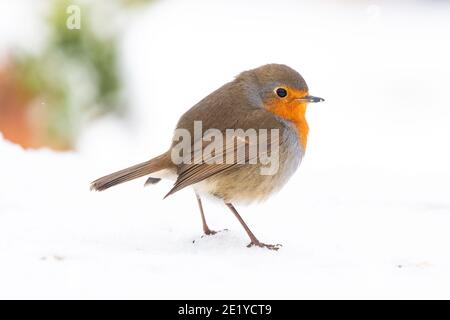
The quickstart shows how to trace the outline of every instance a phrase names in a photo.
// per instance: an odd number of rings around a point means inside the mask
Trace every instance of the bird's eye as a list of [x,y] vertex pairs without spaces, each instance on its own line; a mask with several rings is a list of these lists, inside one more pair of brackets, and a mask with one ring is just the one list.
[[287,90],[283,88],[277,88],[276,90],[276,94],[280,97],[282,98],[287,96]]

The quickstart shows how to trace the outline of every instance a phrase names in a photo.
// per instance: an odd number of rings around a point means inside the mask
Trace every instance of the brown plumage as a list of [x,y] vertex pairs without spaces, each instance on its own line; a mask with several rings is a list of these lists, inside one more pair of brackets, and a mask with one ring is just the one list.
[[[198,144],[199,141],[194,141],[194,122],[201,121],[203,130],[216,129],[225,137],[226,129],[258,130],[265,129],[269,131],[277,128],[280,138],[276,141],[268,141],[269,149],[275,146],[279,156],[279,169],[272,175],[261,175],[262,164],[259,153],[256,159],[246,152],[239,160],[237,155],[232,163],[208,163],[204,162],[175,164],[172,160],[172,154],[178,142],[174,137],[168,151],[153,159],[95,180],[91,185],[92,190],[101,191],[121,183],[148,175],[150,176],[145,185],[157,183],[160,178],[171,177],[176,179],[175,184],[166,197],[188,186],[193,186],[199,202],[205,235],[216,233],[208,229],[201,204],[199,194],[209,194],[223,200],[245,228],[251,240],[250,246],[254,245],[278,250],[278,246],[268,245],[259,242],[245,224],[231,203],[240,202],[251,202],[265,199],[284,185],[300,164],[305,150],[308,128],[304,115],[307,102],[318,102],[324,99],[308,96],[308,88],[302,77],[294,70],[284,65],[271,64],[241,73],[235,80],[226,84],[203,99],[184,114],[180,119],[175,129],[186,129],[191,135],[192,154],[185,155],[187,160],[194,160],[194,151],[200,148],[203,152],[209,143]],[[224,159],[231,153],[236,154],[236,146],[229,148],[225,148],[214,156]],[[251,141],[245,139],[245,146],[253,145]],[[252,165],[252,159],[257,162]]]
[[166,168],[170,165],[170,156],[167,152],[148,161],[135,165],[113,173],[100,178],[96,180],[91,183],[91,190],[102,191],[119,184],[145,176],[150,174],[154,172],[157,172]]

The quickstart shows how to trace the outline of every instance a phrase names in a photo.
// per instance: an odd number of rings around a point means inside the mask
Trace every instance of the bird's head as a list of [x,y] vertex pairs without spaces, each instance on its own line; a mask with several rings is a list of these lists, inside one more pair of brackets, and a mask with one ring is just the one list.
[[303,106],[309,103],[315,103],[324,101],[324,99],[310,95],[308,87],[302,76],[296,71],[286,65],[278,64],[268,64],[255,69],[250,70],[259,92],[259,94],[266,107],[271,108],[289,107],[294,108],[297,106]]
[[315,103],[324,101],[324,99],[310,95],[308,87],[302,76],[296,71],[286,65],[276,64],[268,64],[255,69],[244,72],[239,76],[245,81],[251,83],[251,87],[256,90],[257,99],[262,102],[262,106],[270,112],[284,119],[294,123],[297,127],[302,140],[306,146],[306,137],[308,133],[308,127],[305,118],[306,107],[310,103]]

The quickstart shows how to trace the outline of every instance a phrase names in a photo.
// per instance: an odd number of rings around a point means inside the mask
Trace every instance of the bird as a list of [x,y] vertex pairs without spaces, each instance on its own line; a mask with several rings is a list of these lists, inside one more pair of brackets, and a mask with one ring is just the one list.
[[[193,187],[197,199],[204,235],[213,235],[218,233],[208,227],[201,199],[205,196],[216,198],[223,202],[230,210],[241,224],[250,239],[249,247],[257,247],[278,250],[282,244],[267,244],[259,240],[250,229],[237,210],[235,205],[264,201],[282,188],[298,168],[304,156],[307,144],[309,128],[305,115],[308,104],[322,102],[323,98],[310,95],[306,82],[298,72],[284,64],[267,64],[256,68],[243,71],[232,80],[205,97],[182,115],[176,126],[169,149],[165,152],[149,160],[102,177],[91,183],[91,190],[101,191],[128,181],[147,176],[146,186],[155,184],[164,179],[176,180],[165,198],[187,187]],[[209,158],[205,160],[204,153],[221,136],[233,142],[225,147],[213,149]],[[277,156],[273,172],[263,173],[268,164],[260,161],[269,155],[268,149],[272,148],[270,153]],[[262,148],[261,141],[255,142],[251,134],[265,132],[266,148]],[[208,139],[203,135],[195,135],[199,123],[203,132],[209,131],[215,133],[215,139]],[[179,147],[182,134],[189,136],[184,141],[184,149]],[[245,134],[226,134],[240,130]],[[257,154],[250,152],[251,148],[258,150]],[[278,133],[269,136],[268,131]],[[257,137],[265,136],[260,133]]]

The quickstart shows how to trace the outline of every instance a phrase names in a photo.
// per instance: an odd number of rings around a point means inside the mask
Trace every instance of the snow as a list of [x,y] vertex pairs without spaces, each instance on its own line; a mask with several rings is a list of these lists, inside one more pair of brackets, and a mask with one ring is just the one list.
[[[121,39],[122,63],[128,91],[132,96],[133,113],[126,124],[114,119],[103,119],[86,129],[76,152],[58,153],[46,150],[26,150],[0,139],[0,298],[275,298],[450,298],[450,241],[449,152],[448,147],[450,112],[447,100],[450,69],[447,59],[450,53],[448,8],[445,4],[364,2],[354,6],[307,2],[279,1],[276,6],[260,1],[256,12],[253,2],[201,1],[180,2],[172,0],[157,2],[142,12],[136,12]],[[306,156],[299,171],[282,191],[263,204],[237,208],[261,242],[284,244],[280,252],[244,247],[248,242],[244,231],[228,209],[218,202],[204,202],[209,226],[215,230],[230,229],[213,236],[202,238],[200,217],[193,192],[186,189],[162,201],[172,182],[142,188],[145,178],[101,193],[89,192],[89,182],[104,174],[144,160],[165,150],[178,116],[202,97],[241,71],[267,62],[283,62],[300,71],[307,80],[312,94],[326,98],[326,103],[309,107],[308,116],[311,129]],[[281,50],[273,44],[283,42]]]

